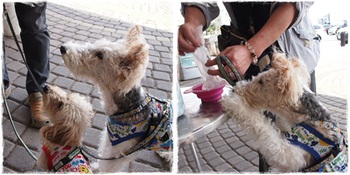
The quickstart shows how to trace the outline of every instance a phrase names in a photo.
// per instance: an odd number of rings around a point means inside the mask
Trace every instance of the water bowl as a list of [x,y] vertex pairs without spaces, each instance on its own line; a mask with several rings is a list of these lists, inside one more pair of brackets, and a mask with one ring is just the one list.
[[209,90],[204,90],[202,89],[203,83],[196,85],[189,89],[184,92],[185,94],[192,93],[196,94],[199,99],[201,99],[202,103],[215,102],[222,98],[223,89],[225,85],[225,83],[221,83],[220,86],[216,87],[216,88]]

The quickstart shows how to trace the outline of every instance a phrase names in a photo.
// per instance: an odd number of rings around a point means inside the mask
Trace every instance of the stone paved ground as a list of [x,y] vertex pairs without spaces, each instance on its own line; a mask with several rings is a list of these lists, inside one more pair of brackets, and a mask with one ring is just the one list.
[[[95,152],[98,145],[100,134],[105,125],[106,117],[101,106],[98,91],[96,86],[89,82],[82,81],[73,77],[64,65],[60,55],[59,47],[65,42],[70,40],[87,41],[94,41],[101,38],[106,38],[113,41],[123,37],[127,30],[135,24],[141,25],[143,29],[143,33],[150,46],[150,63],[147,69],[146,76],[142,79],[142,84],[148,92],[161,98],[171,98],[172,82],[172,69],[173,65],[172,56],[172,35],[168,21],[171,17],[171,11],[167,8],[160,9],[161,5],[169,7],[166,3],[159,4],[143,2],[136,4],[134,0],[132,4],[125,3],[117,4],[110,0],[111,4],[105,4],[104,8],[105,15],[99,13],[102,9],[101,5],[95,13],[92,6],[83,5],[77,1],[66,4],[69,7],[52,3],[48,3],[47,16],[47,21],[49,28],[51,38],[50,57],[51,58],[50,67],[51,71],[48,83],[57,85],[69,92],[77,92],[91,97],[91,101],[96,114],[93,120],[92,127],[88,128],[84,136],[84,143]],[[38,155],[40,144],[38,134],[38,130],[30,127],[30,111],[27,100],[27,94],[25,90],[25,76],[27,71],[13,39],[5,36],[6,62],[13,88],[8,101],[17,129],[24,141],[33,152]],[[24,149],[15,135],[11,126],[6,112],[2,120],[3,136],[3,173],[18,173],[36,171],[37,169],[35,162]],[[141,151],[138,156],[136,161],[131,162],[124,170],[126,172],[167,172],[172,169],[169,164],[153,152],[147,151]],[[141,18],[149,10],[151,15],[155,10],[161,14],[158,19],[156,16]],[[130,4],[134,7],[134,11],[128,11]],[[157,26],[155,20],[164,25]],[[118,16],[112,15],[118,13]]]

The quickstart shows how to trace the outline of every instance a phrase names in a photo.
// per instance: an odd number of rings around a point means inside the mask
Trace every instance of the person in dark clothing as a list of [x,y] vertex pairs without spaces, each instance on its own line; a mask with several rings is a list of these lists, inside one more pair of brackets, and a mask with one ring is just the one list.
[[[46,2],[32,3],[31,2],[19,3],[15,2],[15,9],[18,21],[19,26],[21,30],[20,35],[22,43],[24,54],[28,64],[29,68],[33,74],[35,79],[38,83],[40,87],[37,87],[34,81],[32,76],[28,73],[26,79],[26,90],[28,94],[28,99],[30,104],[32,120],[33,127],[39,128],[50,123],[47,117],[44,116],[42,110],[43,101],[42,100],[42,96],[39,88],[43,88],[49,76],[50,67],[49,66],[49,60],[50,38],[46,22],[46,12],[47,4]],[[7,68],[4,60],[3,65],[3,84],[7,97],[10,93],[10,80],[8,74]],[[5,50],[3,47],[4,55],[5,55]]]

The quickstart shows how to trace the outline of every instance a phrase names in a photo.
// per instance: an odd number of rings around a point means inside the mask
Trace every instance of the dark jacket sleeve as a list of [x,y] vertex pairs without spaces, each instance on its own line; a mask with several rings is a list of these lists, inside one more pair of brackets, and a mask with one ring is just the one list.
[[219,16],[219,12],[220,12],[219,8],[215,2],[203,2],[199,3],[191,2],[182,2],[181,5],[181,12],[184,17],[186,7],[191,6],[195,6],[201,9],[205,17],[206,21],[206,25],[204,26],[203,27],[203,31],[207,29],[212,21]]

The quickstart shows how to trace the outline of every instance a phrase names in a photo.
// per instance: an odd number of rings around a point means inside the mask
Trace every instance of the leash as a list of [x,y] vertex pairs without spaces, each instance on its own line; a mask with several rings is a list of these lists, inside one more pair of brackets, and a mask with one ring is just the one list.
[[[239,73],[237,69],[229,59],[224,55],[220,55],[216,57],[216,61],[220,72],[224,78],[230,85],[235,86],[236,82],[241,80],[243,79],[241,75]],[[225,66],[226,64],[231,71],[229,73],[225,70]],[[232,72],[235,77],[236,77],[236,81],[235,82],[232,78]]]
[[[7,11],[5,4],[3,4],[4,12],[12,35],[18,48],[24,62],[28,70],[28,71],[32,77],[35,84],[38,88],[41,94],[42,92],[43,94],[43,89],[40,87],[29,67],[25,58],[22,50],[20,46],[17,38],[15,34],[14,29]],[[5,108],[10,120],[11,124],[12,127],[15,133],[15,134],[25,149],[34,160],[37,161],[37,157],[34,154],[28,147],[22,139],[19,134],[14,124],[13,118],[9,109],[6,97],[5,98],[5,94],[4,85],[2,88],[2,95],[4,99]]]
[[7,99],[5,97],[5,91],[3,86],[2,88],[2,94],[4,99],[4,103],[6,111],[9,117],[9,119],[11,123],[11,125],[17,137],[24,147],[25,149],[34,160],[37,161],[37,157],[34,154],[28,147],[22,139],[19,134],[14,124],[14,122],[8,106]]
[[115,160],[121,158],[128,156],[123,154],[118,157],[109,157],[107,158],[101,157],[97,155],[90,150],[89,150],[84,144],[81,148],[83,152],[84,152],[88,155],[96,159],[103,160]]

